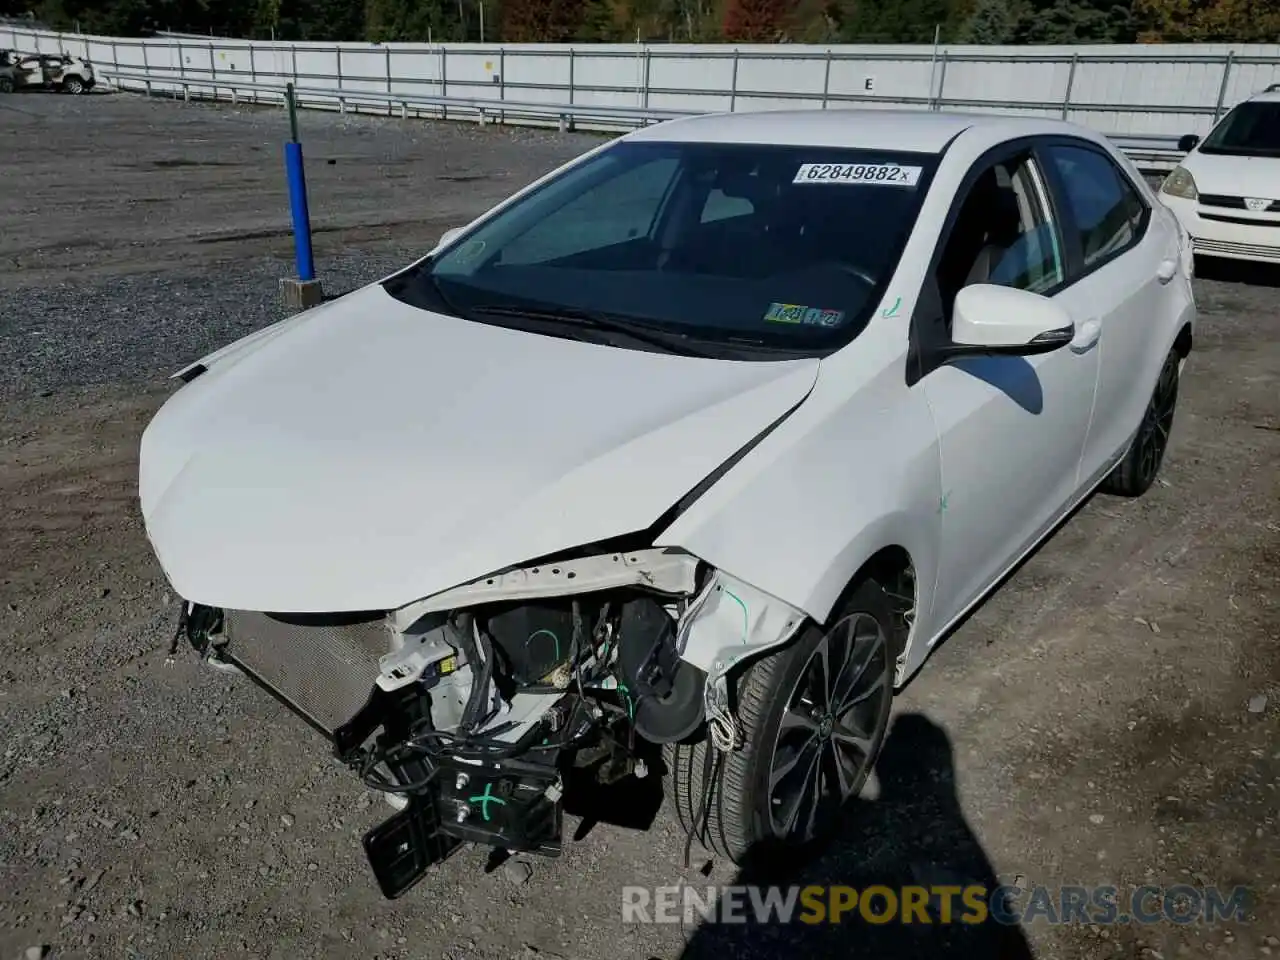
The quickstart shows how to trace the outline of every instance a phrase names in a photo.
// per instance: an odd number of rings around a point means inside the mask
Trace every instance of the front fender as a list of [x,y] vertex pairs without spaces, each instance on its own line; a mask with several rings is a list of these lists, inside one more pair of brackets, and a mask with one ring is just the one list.
[[935,584],[940,522],[941,477],[936,427],[923,392],[906,386],[903,372],[904,356],[886,356],[873,341],[823,360],[815,390],[793,414],[657,537],[656,545],[681,547],[752,586],[799,609],[818,622],[825,622],[847,585],[869,558],[886,546],[898,545],[910,553],[916,573],[918,613],[927,611]]

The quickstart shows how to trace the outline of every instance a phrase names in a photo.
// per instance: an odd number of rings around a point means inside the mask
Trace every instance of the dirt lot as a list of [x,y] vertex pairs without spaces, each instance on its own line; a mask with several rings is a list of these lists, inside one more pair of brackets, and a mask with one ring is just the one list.
[[[382,901],[368,876],[358,841],[388,810],[327,757],[321,740],[255,689],[182,658],[164,665],[176,606],[144,540],[136,504],[135,461],[139,432],[168,391],[162,376],[205,351],[277,317],[275,279],[286,274],[291,250],[279,154],[281,113],[104,96],[79,98],[27,95],[0,103],[0,130],[11,145],[0,171],[0,862],[0,960],[43,946],[59,957],[669,958],[760,956],[1135,958],[1280,956],[1280,294],[1266,275],[1198,281],[1203,327],[1187,369],[1173,444],[1160,485],[1137,503],[1095,498],[938,652],[902,696],[880,771],[879,795],[852,812],[841,843],[797,879],[824,883],[1009,881],[1026,885],[1248,885],[1253,897],[1244,924],[1091,927],[1037,922],[995,946],[984,930],[851,926],[817,929],[623,925],[621,887],[734,881],[725,864],[683,866],[684,839],[664,807],[648,832],[597,825],[559,859],[486,871],[481,851],[464,851],[397,903]],[[332,291],[373,279],[426,248],[439,233],[594,142],[591,137],[306,114],[303,121],[321,274]]]

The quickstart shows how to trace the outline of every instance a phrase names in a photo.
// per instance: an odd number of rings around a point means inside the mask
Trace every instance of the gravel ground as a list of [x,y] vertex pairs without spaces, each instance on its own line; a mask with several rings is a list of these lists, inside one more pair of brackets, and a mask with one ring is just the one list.
[[[798,880],[849,884],[1017,879],[1026,884],[1245,884],[1254,891],[1247,923],[1109,927],[1036,923],[996,944],[985,930],[851,926],[799,930],[623,925],[621,886],[734,881],[734,871],[697,855],[683,867],[683,840],[664,806],[646,832],[608,824],[582,829],[560,859],[486,870],[481,851],[464,851],[394,904],[380,899],[364,866],[358,837],[388,811],[327,757],[320,739],[255,689],[183,658],[164,664],[176,606],[144,539],[136,505],[136,448],[140,431],[169,390],[162,377],[205,351],[278,317],[275,282],[288,272],[290,244],[278,146],[284,122],[280,112],[124,98],[24,95],[0,103],[0,129],[10,144],[0,181],[0,587],[0,957],[194,957],[563,958],[785,956],[1131,958],[1280,956],[1280,644],[1280,279],[1235,273],[1197,281],[1204,326],[1186,372],[1178,422],[1161,484],[1136,503],[1095,497],[938,651],[900,698],[874,796],[851,813],[844,837]],[[320,273],[333,292],[369,281],[427,249],[436,235],[596,141],[593,137],[304,114]]]

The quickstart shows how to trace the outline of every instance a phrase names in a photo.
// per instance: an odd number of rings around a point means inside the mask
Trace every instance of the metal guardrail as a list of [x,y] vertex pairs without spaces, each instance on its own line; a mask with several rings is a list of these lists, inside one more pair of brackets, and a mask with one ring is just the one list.
[[[506,116],[558,120],[561,130],[571,129],[576,120],[616,121],[621,125],[642,125],[695,115],[703,111],[575,103],[571,104],[423,94],[387,93],[336,88],[298,85],[294,89],[298,107],[335,105],[340,112],[358,112],[361,105],[384,104],[392,114],[397,106],[403,119],[410,109],[434,108],[447,120],[449,112],[474,115],[482,126],[490,121],[503,122]],[[213,91],[213,99],[228,99],[235,104],[246,98],[242,92],[271,95],[284,103],[286,85],[241,80],[227,81],[187,77],[168,77],[99,68],[98,74],[120,90],[132,89],[118,81],[137,83],[148,96],[166,88],[188,100],[192,98],[192,89]],[[332,104],[317,104],[316,100],[327,100]],[[219,91],[227,91],[227,97],[219,96]]]
[[[1074,49],[908,45],[773,45],[373,44],[269,41],[171,36],[161,40],[69,34],[13,27],[0,30],[16,46],[33,46],[36,52],[79,48],[101,67],[147,73],[157,82],[169,76],[246,83],[292,80],[296,87],[361,92],[417,89],[452,100],[468,97],[571,105],[595,101],[644,108],[654,104],[690,110],[733,109],[757,101],[834,104],[853,103],[939,110],[1015,110],[1074,119],[1094,128],[1160,129],[1203,134],[1240,98],[1280,79],[1280,56],[1274,47],[1250,43],[1211,52],[1205,47],[1146,45],[1088,45]],[[1038,67],[1022,87],[1000,65]]]
[[1185,151],[1178,149],[1179,137],[1154,135],[1109,135],[1109,139],[1136,164],[1143,173],[1166,173],[1172,170],[1185,155]]
[[[428,110],[442,118],[469,116],[483,125],[489,122],[505,122],[508,117],[554,121],[562,131],[573,129],[578,121],[599,121],[623,127],[645,125],[709,112],[690,109],[683,110],[580,103],[561,103],[409,93],[388,93],[317,86],[296,86],[295,95],[299,106],[336,109],[340,112],[361,112],[360,107],[379,106],[387,114],[407,118],[411,109],[416,115]],[[100,77],[118,89],[140,91],[150,95],[163,92],[189,100],[208,90],[211,99],[238,102],[285,102],[285,85],[257,81],[205,79],[186,76],[167,76],[99,68]],[[1157,172],[1170,170],[1184,154],[1177,147],[1177,137],[1149,135],[1114,135],[1109,138],[1144,171]]]

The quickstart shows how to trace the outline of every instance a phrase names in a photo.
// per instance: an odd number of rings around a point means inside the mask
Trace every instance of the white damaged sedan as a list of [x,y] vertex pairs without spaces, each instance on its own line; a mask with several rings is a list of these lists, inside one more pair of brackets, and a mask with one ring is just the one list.
[[252,335],[192,364],[141,440],[140,499],[149,539],[182,604],[178,633],[206,658],[250,676],[322,733],[363,782],[400,799],[398,812],[363,840],[378,884],[394,898],[464,841],[553,855],[560,849],[563,811],[579,785],[664,774],[681,823],[705,845],[735,861],[807,850],[836,827],[843,803],[862,789],[886,731],[892,697],[947,631],[1096,488],[1135,497],[1150,487],[1162,462],[1195,323],[1187,237],[1130,163],[1099,135],[1065,123],[1004,117],[832,110],[712,115],[651,126],[601,146],[524,189],[397,274]]

